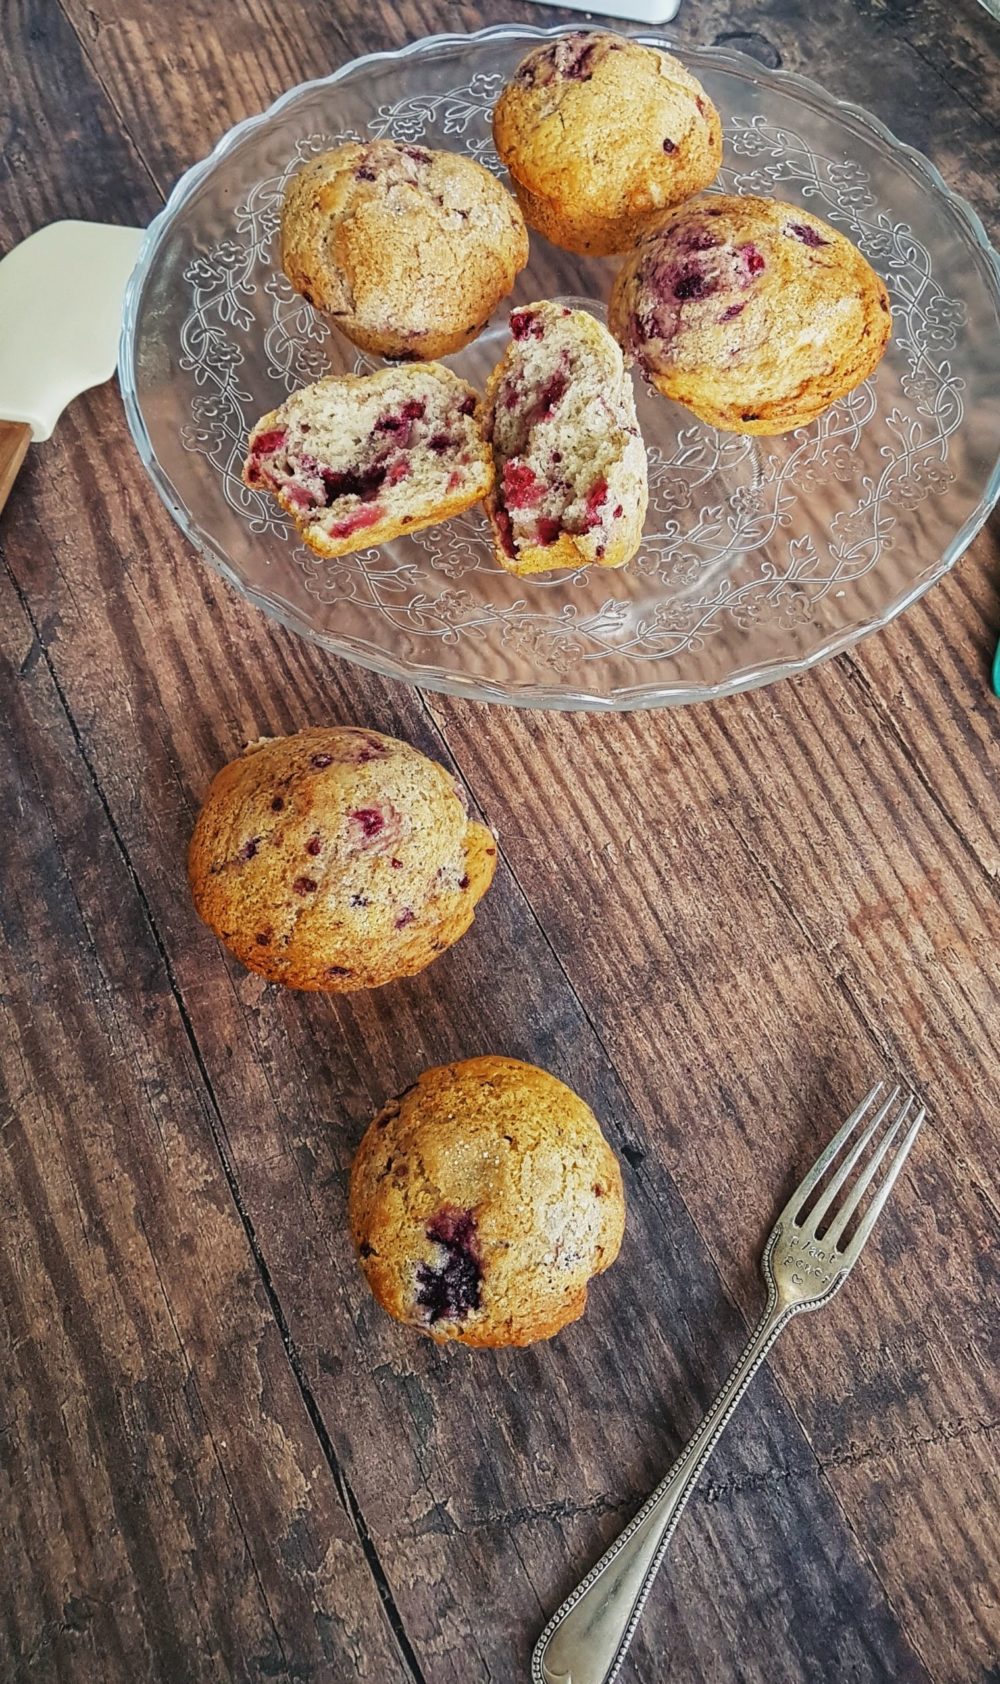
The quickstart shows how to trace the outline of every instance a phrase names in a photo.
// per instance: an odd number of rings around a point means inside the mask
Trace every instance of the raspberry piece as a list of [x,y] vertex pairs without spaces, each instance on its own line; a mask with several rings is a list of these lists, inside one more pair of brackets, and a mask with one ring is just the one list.
[[522,340],[529,336],[540,339],[544,336],[544,325],[534,313],[528,310],[519,310],[512,313],[510,319],[510,328],[514,339]]
[[602,475],[593,485],[587,495],[586,502],[587,515],[595,515],[600,508],[602,508],[608,497],[608,486],[607,481]]
[[538,501],[541,490],[534,472],[525,464],[509,460],[504,466],[503,475],[503,489],[505,502],[509,508],[520,508],[529,507]]
[[494,513],[494,518],[502,547],[507,555],[514,557],[516,553],[510,517],[505,508],[497,507]]
[[361,829],[363,836],[367,839],[372,839],[384,829],[385,821],[383,814],[376,808],[365,808],[352,811],[349,816]]
[[330,535],[335,539],[347,537],[378,522],[383,512],[377,504],[365,504],[343,520],[335,522],[330,529]]
[[287,429],[279,428],[270,430],[257,436],[253,442],[253,453],[255,457],[276,452],[285,445],[287,438]]
[[827,246],[830,242],[822,237],[816,230],[807,225],[801,224],[790,224],[784,232],[797,239],[807,246],[815,248]]
[[540,393],[533,419],[542,420],[550,418],[556,405],[564,395],[567,389],[568,381],[565,374],[557,372],[550,379]]

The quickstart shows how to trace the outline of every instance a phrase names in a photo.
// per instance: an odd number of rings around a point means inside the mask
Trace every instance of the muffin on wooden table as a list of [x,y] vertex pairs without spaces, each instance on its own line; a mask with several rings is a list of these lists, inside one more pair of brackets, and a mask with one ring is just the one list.
[[351,1229],[362,1266],[376,1299],[390,1315],[439,1341],[458,1341],[470,1346],[519,1346],[550,1337],[584,1312],[589,1280],[615,1261],[623,1237],[624,1201],[620,1169],[593,1113],[571,1089],[547,1072],[508,1057],[480,1057],[426,1071],[409,1091],[386,1106],[365,1133],[352,1168],[349,1199]]
[[612,331],[662,394],[686,405],[704,421],[724,430],[766,435],[779,434],[809,422],[874,371],[885,350],[892,326],[886,286],[849,239],[819,218],[795,206],[764,198],[708,195],[668,211],[626,261],[615,282],[609,307]]
[[542,301],[511,313],[512,339],[487,384],[483,415],[484,431],[493,451],[495,485],[486,502],[498,560],[510,572],[521,575],[588,564],[617,568],[629,560],[640,544],[647,501],[647,460],[637,421],[633,386],[620,349],[606,328],[588,312]]
[[250,487],[268,491],[293,520],[306,543],[321,555],[334,557],[417,530],[461,512],[483,498],[493,482],[491,456],[479,429],[476,391],[440,364],[418,364],[369,374],[329,376],[297,392],[258,422],[250,435],[242,479]]
[[262,739],[215,776],[199,815],[189,849],[189,878],[197,913],[247,967],[272,981],[300,989],[342,992],[374,987],[421,970],[465,933],[496,869],[496,842],[488,828],[468,818],[464,793],[448,771],[404,742],[365,728],[309,728],[289,737]]
[[578,253],[598,255],[626,251],[659,212],[708,186],[718,172],[723,152],[719,114],[696,78],[670,54],[609,33],[571,32],[536,47],[525,57],[497,102],[492,120],[496,150],[508,169],[527,223],[558,245]]
[[350,142],[314,158],[292,179],[285,196],[281,226],[281,265],[295,290],[334,320],[347,337],[361,348],[390,358],[433,359],[458,350],[479,334],[527,261],[528,241],[521,212],[509,193],[487,169],[464,155],[386,140]]

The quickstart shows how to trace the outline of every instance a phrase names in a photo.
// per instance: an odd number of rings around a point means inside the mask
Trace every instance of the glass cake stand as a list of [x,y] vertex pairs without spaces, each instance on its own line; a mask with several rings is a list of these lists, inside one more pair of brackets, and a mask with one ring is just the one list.
[[[490,112],[500,89],[530,45],[560,31],[507,25],[471,35],[440,36],[356,60],[331,76],[290,90],[265,113],[238,125],[180,181],[149,230],[126,295],[119,369],[128,421],[141,456],[168,509],[205,559],[256,605],[336,654],[417,685],[478,699],[564,709],[649,707],[721,696],[799,672],[885,625],[957,561],[1000,492],[1000,264],[978,219],[928,162],[861,110],[837,101],[812,82],[722,49],[685,50],[652,33],[636,38],[671,48],[700,78],[723,115],[726,151],[718,188],[780,197],[809,208],[849,234],[887,282],[893,304],[894,338],[877,374],[808,427],[774,440],[718,433],[637,381],[638,412],[649,454],[650,500],[643,545],[629,567],[518,580],[497,567],[479,510],[382,547],[327,561],[308,550],[271,500],[240,482],[249,426],[296,387],[331,371],[374,366],[292,291],[278,267],[277,232],[283,188],[304,159],[347,138],[387,136],[465,152],[502,175],[491,141]],[[576,258],[532,234],[531,258],[510,303],[555,296],[604,315],[615,260]],[[448,363],[479,386],[506,343],[506,305],[482,337]]]

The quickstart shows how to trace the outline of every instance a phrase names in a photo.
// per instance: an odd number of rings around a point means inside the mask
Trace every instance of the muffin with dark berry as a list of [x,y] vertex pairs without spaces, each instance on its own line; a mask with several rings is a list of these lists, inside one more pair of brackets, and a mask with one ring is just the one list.
[[511,313],[511,339],[500,363],[488,379],[483,410],[484,431],[493,453],[494,487],[486,501],[497,557],[506,570],[519,575],[591,565],[620,568],[639,547],[647,501],[647,457],[637,421],[633,386],[620,349],[604,325],[587,312],[541,301]]
[[188,873],[195,906],[201,918],[248,968],[275,982],[300,989],[342,992],[374,987],[419,972],[465,933],[496,869],[496,843],[488,828],[470,819],[463,790],[444,768],[404,742],[365,728],[310,728],[288,737],[260,740],[215,776],[199,815],[189,848]]
[[626,251],[660,212],[707,186],[718,172],[723,151],[719,115],[701,84],[678,60],[663,51],[609,33],[573,31],[531,49],[502,93],[494,110],[493,131],[497,152],[509,171],[527,223],[558,245],[576,252],[598,255]]
[[296,392],[257,422],[249,438],[243,477],[246,486],[269,493],[293,521],[307,545],[322,556],[333,557],[386,542],[458,514],[483,498],[492,483],[491,456],[479,429],[476,392],[446,368],[434,363],[383,369],[371,374],[329,376]]
[[614,283],[609,322],[619,342],[663,395],[686,405],[704,421],[725,430],[772,436],[806,424],[875,371],[892,330],[887,288],[849,238],[813,214],[793,205],[763,198],[708,195],[669,211],[627,259]]
[[455,352],[478,335],[528,259],[528,241],[522,214],[512,197],[490,171],[467,156],[384,139],[365,143],[351,142],[313,158],[290,182],[284,201],[281,228],[282,267],[295,290],[331,318],[354,344],[389,358],[432,359]]
[[624,1199],[619,1165],[590,1109],[570,1088],[544,1071],[510,1058],[491,1055],[431,1069],[373,1120],[360,1145],[350,1175],[349,1216],[361,1264],[376,1299],[389,1314],[435,1339],[482,1347],[524,1345],[550,1337],[584,1312],[589,1281],[616,1260],[624,1229]]

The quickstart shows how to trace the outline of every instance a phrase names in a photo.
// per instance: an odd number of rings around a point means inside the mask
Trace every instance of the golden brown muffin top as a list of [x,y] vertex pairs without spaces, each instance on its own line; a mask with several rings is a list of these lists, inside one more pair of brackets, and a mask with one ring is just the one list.
[[455,336],[461,344],[479,331],[528,259],[528,239],[520,209],[502,184],[483,166],[462,154],[384,140],[365,143],[351,142],[315,157],[294,177],[286,193],[282,217],[282,265],[293,286],[319,308],[335,317],[348,336],[371,349],[398,347],[399,354],[442,355],[449,347],[441,341]]
[[612,292],[610,323],[615,336],[660,387],[723,425],[737,423],[748,427],[797,414],[814,387],[818,395],[847,390],[876,366],[890,333],[890,314],[885,286],[850,239],[811,213],[784,202],[749,196],[707,195],[666,212],[623,265]]
[[697,79],[672,55],[607,32],[572,32],[536,47],[525,58],[497,102],[492,123],[498,151],[514,177],[534,194],[572,201],[579,208],[603,216],[621,211],[653,211],[676,201],[678,173],[684,171],[688,153],[710,147],[715,166],[700,176],[698,186],[712,177],[722,156],[718,115]]
[[352,1168],[350,1202],[351,1229],[373,1292],[389,1313],[440,1340],[457,1339],[472,1345],[524,1344],[548,1336],[583,1312],[588,1280],[611,1264],[621,1244],[624,1210],[620,1169],[591,1110],[570,1088],[543,1070],[510,1058],[488,1056],[427,1070],[407,1093],[387,1106],[368,1128]]
[[189,873],[197,911],[247,966],[290,986],[336,990],[374,985],[417,970],[465,929],[495,867],[495,844],[487,829],[468,818],[463,794],[450,773],[408,744],[365,728],[310,728],[288,737],[262,740],[216,775],[198,819],[189,851]]

